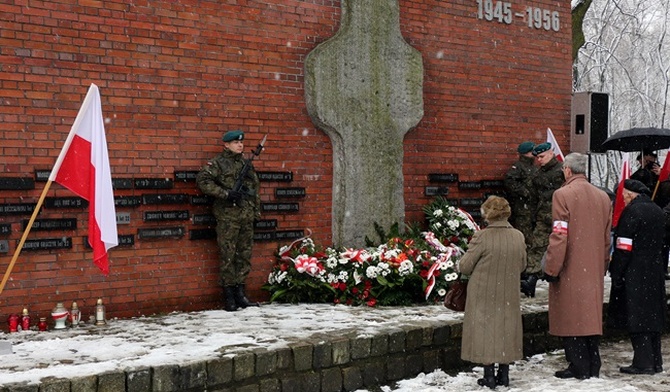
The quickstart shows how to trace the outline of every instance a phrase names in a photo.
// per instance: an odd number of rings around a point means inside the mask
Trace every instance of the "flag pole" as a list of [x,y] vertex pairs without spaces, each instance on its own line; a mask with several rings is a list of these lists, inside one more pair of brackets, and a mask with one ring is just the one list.
[[19,242],[7,270],[4,275],[2,280],[0,284],[0,294],[2,293],[15,263],[18,258],[26,240],[29,233],[42,205],[46,195],[51,185],[52,180],[48,180],[29,221]]

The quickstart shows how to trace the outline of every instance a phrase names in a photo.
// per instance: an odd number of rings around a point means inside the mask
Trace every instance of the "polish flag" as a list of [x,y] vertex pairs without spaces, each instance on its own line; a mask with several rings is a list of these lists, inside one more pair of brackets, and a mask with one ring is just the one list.
[[556,158],[558,161],[563,162],[564,160],[564,156],[550,128],[547,128],[547,139],[546,141],[551,144]]
[[624,153],[622,159],[622,167],[621,171],[620,180],[616,192],[616,197],[614,203],[613,216],[612,223],[612,227],[616,227],[621,214],[625,206],[623,198],[624,180],[630,178],[631,174],[629,159],[629,153]]
[[91,84],[84,101],[79,111],[61,152],[51,172],[49,179],[62,185],[89,202],[88,242],[93,250],[93,261],[106,276],[109,272],[109,264],[107,250],[118,245],[118,237],[116,223],[116,217],[108,153],[104,128],[99,90],[95,84]]
[[663,181],[664,181],[670,177],[670,153],[666,155],[663,166],[660,172],[659,173],[659,177],[658,181],[659,183]]

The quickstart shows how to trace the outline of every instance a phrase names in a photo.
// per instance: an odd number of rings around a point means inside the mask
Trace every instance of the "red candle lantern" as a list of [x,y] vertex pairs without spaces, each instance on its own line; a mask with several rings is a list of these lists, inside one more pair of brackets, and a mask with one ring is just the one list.
[[21,322],[21,329],[24,331],[28,331],[30,328],[30,316],[27,308],[24,308],[22,313]]
[[9,332],[16,332],[18,331],[18,327],[20,323],[20,316],[16,314],[11,314],[8,318]]

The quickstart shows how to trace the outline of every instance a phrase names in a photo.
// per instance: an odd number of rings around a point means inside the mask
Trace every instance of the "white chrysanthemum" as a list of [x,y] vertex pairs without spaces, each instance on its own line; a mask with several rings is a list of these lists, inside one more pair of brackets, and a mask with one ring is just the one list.
[[447,263],[449,262],[442,262],[440,263],[438,269],[444,271],[449,269],[447,268],[449,268]]
[[[280,273],[279,271],[275,278],[277,284],[280,284],[287,278],[288,274],[286,271],[281,271]],[[287,280],[290,281],[290,279]]]
[[338,276],[338,279],[343,282],[347,281],[349,276],[347,271],[341,271]]
[[[434,228],[436,229],[440,229],[442,226],[443,225],[439,222],[435,222],[433,225]],[[438,230],[433,230],[436,231]]]
[[435,217],[439,217],[443,216],[444,212],[440,209],[438,209],[434,211],[433,214]]
[[335,275],[331,273],[328,273],[327,278],[326,277],[327,282],[332,284],[333,283],[338,282],[338,277]]
[[452,230],[457,230],[460,225],[459,221],[457,220],[449,220],[447,223],[448,227]]
[[337,257],[328,257],[326,260],[326,266],[331,269],[336,267],[337,266],[339,261],[338,261]]
[[366,276],[370,279],[375,279],[377,276],[378,272],[378,268],[374,266],[369,266],[366,270]]
[[437,293],[438,295],[438,296],[442,297],[446,295],[446,290],[444,289],[439,289]]
[[406,260],[402,262],[401,263],[398,269],[399,275],[404,276],[408,275],[413,272],[413,264],[410,260]]
[[453,268],[454,266],[454,262],[451,260],[447,260],[445,264],[448,270],[448,268]]

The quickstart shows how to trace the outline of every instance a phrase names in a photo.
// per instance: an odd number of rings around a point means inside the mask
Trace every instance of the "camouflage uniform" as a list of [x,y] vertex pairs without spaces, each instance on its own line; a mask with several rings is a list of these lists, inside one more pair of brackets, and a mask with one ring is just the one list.
[[534,157],[520,156],[519,160],[515,162],[506,174],[504,182],[507,198],[510,203],[512,214],[510,218],[510,223],[517,229],[523,233],[527,247],[530,246],[534,225],[536,202],[534,192],[532,192],[532,180],[539,169],[534,164]]
[[533,179],[533,184],[532,189],[535,195],[537,202],[537,207],[535,217],[535,226],[528,255],[528,264],[525,273],[529,275],[541,273],[541,260],[547,248],[551,231],[553,226],[552,209],[552,199],[554,191],[562,186],[565,180],[562,170],[562,164],[554,156],[547,164],[538,169],[536,176]]
[[238,205],[227,199],[228,193],[233,187],[237,178],[245,162],[243,155],[226,150],[211,160],[207,164],[197,175],[197,185],[204,194],[215,197],[212,211],[217,221],[216,231],[220,257],[220,276],[221,284],[225,286],[242,285],[251,269],[251,257],[253,241],[253,233],[254,219],[260,218],[259,180],[252,166],[243,182],[244,196]]

